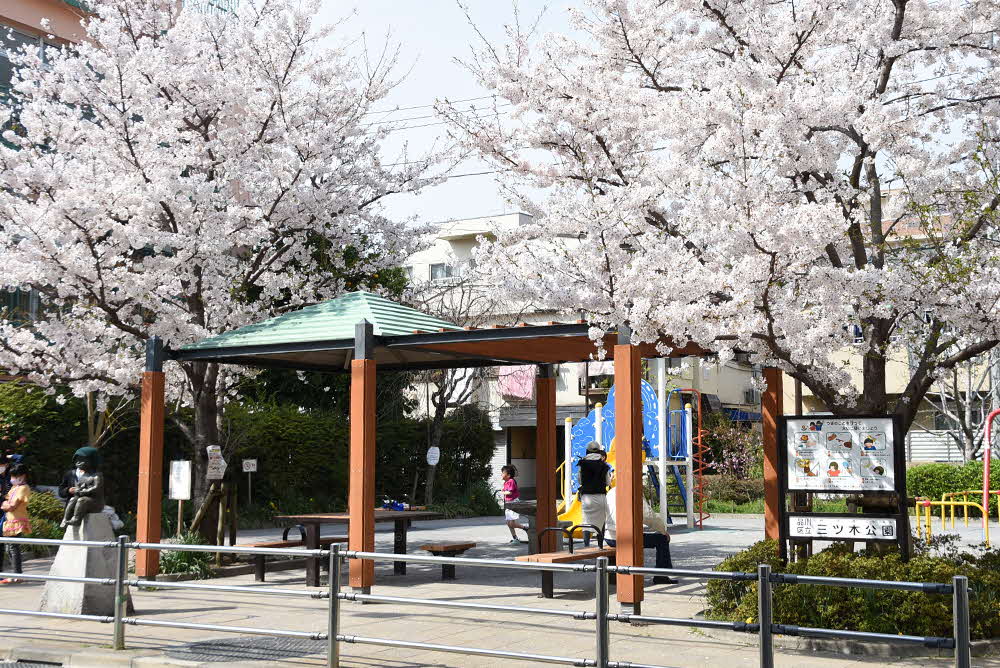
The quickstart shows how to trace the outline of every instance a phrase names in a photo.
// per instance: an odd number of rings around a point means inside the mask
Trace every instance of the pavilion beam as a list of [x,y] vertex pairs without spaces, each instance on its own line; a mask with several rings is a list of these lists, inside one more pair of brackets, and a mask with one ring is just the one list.
[[763,370],[763,375],[766,386],[762,396],[762,431],[764,455],[765,511],[765,538],[779,540],[779,507],[780,501],[778,475],[778,416],[783,415],[783,375],[780,369],[766,366]]
[[[618,342],[614,349],[615,399],[616,503],[616,557],[618,566],[643,566],[642,467],[642,422],[640,348],[630,344],[630,330],[624,326],[619,329]],[[618,574],[617,579],[617,598],[624,612],[641,615],[641,603],[644,597],[643,576]]]
[[[160,337],[152,336],[146,342],[146,367],[142,377],[139,455],[137,526],[137,541],[141,543],[159,543],[161,539],[161,510],[163,487],[163,452],[165,397],[165,377],[163,371],[164,348]],[[158,572],[159,552],[154,550],[137,550],[135,572],[140,577],[154,577]]]
[[[349,484],[349,529],[348,534],[349,550],[374,552],[375,523],[374,519],[375,493],[376,364],[374,358],[374,341],[372,324],[363,320],[356,325],[356,340],[354,358],[351,362]],[[350,586],[367,594],[374,583],[374,562],[370,560],[351,559],[349,569]]]
[[[557,448],[556,427],[556,379],[551,365],[539,365],[536,384],[536,534],[544,529],[557,527],[556,504],[555,465]],[[554,532],[548,532],[539,538],[538,552],[553,552],[556,548],[556,536]]]

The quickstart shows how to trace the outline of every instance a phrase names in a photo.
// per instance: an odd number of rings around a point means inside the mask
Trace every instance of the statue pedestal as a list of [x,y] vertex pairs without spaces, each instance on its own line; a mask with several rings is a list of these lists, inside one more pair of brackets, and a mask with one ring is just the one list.
[[[111,585],[61,581],[47,581],[39,607],[40,611],[75,614],[114,616],[115,587]],[[115,579],[116,575],[117,549],[66,545],[61,545],[49,574],[59,576]],[[67,527],[64,536],[64,540],[111,542],[116,541],[109,517],[102,513],[94,513],[85,516],[81,525]],[[130,614],[133,610],[130,597],[126,588],[127,610]]]

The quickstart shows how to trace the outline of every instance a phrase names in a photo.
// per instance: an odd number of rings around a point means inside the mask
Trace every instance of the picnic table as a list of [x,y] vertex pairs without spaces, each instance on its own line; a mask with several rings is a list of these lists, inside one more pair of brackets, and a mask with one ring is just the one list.
[[[374,513],[375,523],[394,522],[394,554],[407,554],[407,531],[412,520],[425,520],[442,519],[443,515],[437,512],[414,510],[392,510],[376,509]],[[319,549],[321,524],[350,524],[350,513],[320,513],[301,515],[276,515],[275,520],[301,524],[305,530],[305,549]],[[319,586],[319,577],[320,567],[318,558],[311,557],[307,559],[306,580],[307,586]],[[394,562],[394,574],[406,574],[406,562]]]

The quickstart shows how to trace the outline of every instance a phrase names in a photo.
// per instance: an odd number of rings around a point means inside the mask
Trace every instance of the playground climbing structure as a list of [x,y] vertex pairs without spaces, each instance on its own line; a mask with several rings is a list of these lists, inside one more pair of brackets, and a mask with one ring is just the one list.
[[[641,385],[644,464],[656,493],[665,523],[672,523],[675,516],[685,517],[688,528],[701,527],[709,516],[704,509],[705,496],[706,446],[702,424],[700,395],[696,390],[688,389],[665,391],[666,380],[662,360],[658,360],[657,389],[643,379]],[[558,468],[562,500],[558,510],[560,520],[578,524],[582,521],[582,509],[575,493],[579,484],[578,460],[584,456],[587,444],[594,440],[602,444],[608,452],[608,463],[614,468],[616,460],[615,443],[615,388],[611,387],[606,405],[599,404],[586,416],[573,425],[571,419],[567,418],[564,462]],[[683,401],[685,395],[695,400],[694,408]]]

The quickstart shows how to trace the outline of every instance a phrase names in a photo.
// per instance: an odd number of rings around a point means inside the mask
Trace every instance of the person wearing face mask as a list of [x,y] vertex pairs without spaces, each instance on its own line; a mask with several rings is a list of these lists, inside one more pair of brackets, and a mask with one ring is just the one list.
[[[16,464],[10,468],[10,487],[0,507],[5,513],[3,528],[3,535],[6,537],[26,535],[30,533],[30,524],[27,507],[31,492],[28,482],[28,468],[22,464]],[[10,555],[14,573],[22,573],[22,556],[19,544],[7,544],[7,550]],[[0,580],[0,584],[12,584],[20,582],[17,578]],[[0,551],[0,571],[3,571],[3,551]]]

